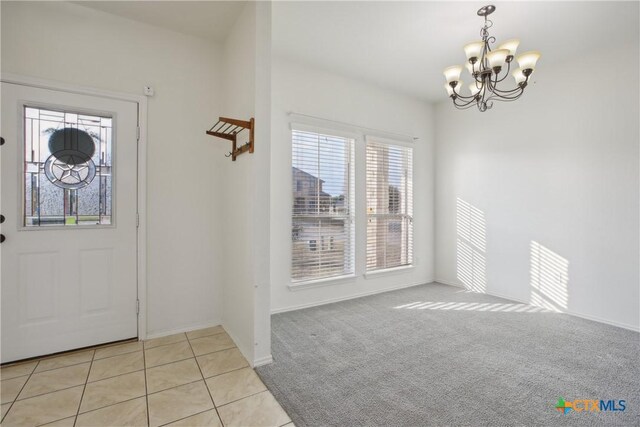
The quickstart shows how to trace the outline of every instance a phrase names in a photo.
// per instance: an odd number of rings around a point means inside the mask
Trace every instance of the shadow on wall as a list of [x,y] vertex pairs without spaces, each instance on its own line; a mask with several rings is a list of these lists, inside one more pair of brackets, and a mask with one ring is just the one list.
[[485,255],[486,247],[486,225],[484,212],[461,199],[457,198],[456,220],[457,240],[457,254],[456,258],[457,272],[457,278],[469,290],[482,293],[486,292],[486,259]]
[[531,290],[530,301],[532,305],[559,312],[565,311],[568,306],[568,302],[569,264],[568,260],[535,241],[531,241],[531,252],[530,259],[531,263],[530,276],[530,286]]

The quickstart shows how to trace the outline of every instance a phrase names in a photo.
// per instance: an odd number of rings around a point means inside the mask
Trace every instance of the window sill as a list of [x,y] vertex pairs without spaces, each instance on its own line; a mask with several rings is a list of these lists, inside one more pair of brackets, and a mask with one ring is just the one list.
[[335,285],[354,281],[356,277],[355,273],[354,274],[346,275],[327,278],[305,281],[292,283],[287,286],[291,291],[295,291],[312,288],[318,287]]
[[413,265],[408,265],[404,266],[390,268],[377,270],[370,272],[364,274],[365,279],[371,279],[387,275],[407,273],[409,271],[414,269],[416,267]]

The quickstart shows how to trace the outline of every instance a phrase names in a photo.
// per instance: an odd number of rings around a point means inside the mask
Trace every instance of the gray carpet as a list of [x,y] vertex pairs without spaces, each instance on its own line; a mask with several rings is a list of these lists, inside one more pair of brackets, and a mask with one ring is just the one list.
[[[429,284],[372,296],[272,316],[272,351],[275,362],[257,369],[259,375],[298,426],[395,426],[608,425],[640,425],[640,402],[639,333],[561,314],[544,312],[503,299],[464,291],[459,288],[437,284]],[[572,411],[565,415],[554,409],[559,397],[569,400],[580,399],[626,399],[626,411],[593,413]],[[432,303],[460,303],[452,306]]]

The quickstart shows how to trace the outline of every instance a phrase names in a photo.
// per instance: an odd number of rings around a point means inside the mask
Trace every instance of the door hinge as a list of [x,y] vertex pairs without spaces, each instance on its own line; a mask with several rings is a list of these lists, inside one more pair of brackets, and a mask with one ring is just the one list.
[[138,125],[136,128],[136,138],[139,143],[140,137],[140,128]]
[[140,219],[139,214],[140,213],[136,213],[136,227],[139,228]]
[[140,302],[138,298],[136,301],[136,314],[139,314],[140,310]]

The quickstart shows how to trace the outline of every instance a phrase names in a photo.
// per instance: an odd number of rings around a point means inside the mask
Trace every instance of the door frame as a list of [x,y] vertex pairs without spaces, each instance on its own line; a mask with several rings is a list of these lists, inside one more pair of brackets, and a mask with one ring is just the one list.
[[0,76],[0,82],[38,88],[99,97],[137,103],[137,119],[139,131],[137,149],[137,203],[138,223],[136,241],[137,261],[136,265],[137,273],[137,291],[138,309],[137,324],[138,340],[146,339],[147,329],[147,215],[146,197],[147,193],[147,97],[143,95],[132,94],[105,90],[82,86],[56,81],[3,72]]

